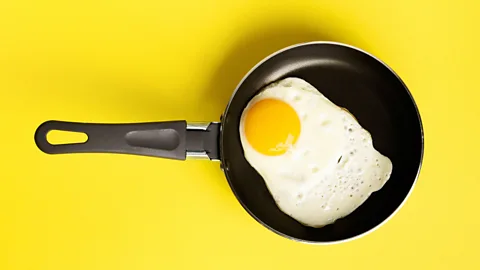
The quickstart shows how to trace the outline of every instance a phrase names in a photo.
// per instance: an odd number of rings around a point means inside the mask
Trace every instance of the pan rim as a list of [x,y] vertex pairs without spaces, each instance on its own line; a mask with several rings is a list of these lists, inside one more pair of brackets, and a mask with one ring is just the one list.
[[330,241],[313,241],[299,238],[288,235],[273,228],[264,222],[254,214],[250,210],[239,197],[233,186],[226,170],[228,171],[228,166],[223,169],[225,176],[230,187],[237,200],[248,214],[265,227],[276,234],[291,240],[303,243],[315,245],[329,245],[345,243],[358,239],[371,233],[378,229],[395,216],[405,204],[408,199],[411,195],[418,180],[423,163],[424,151],[424,130],[420,112],[411,92],[405,83],[395,71],[388,65],[377,57],[370,53],[357,47],[343,43],[331,41],[309,41],[311,42],[298,43],[279,50],[265,57],[249,70],[243,78],[242,78],[233,92],[221,118],[221,126],[219,142],[220,157],[222,164],[226,165],[224,161],[223,136],[223,126],[226,120],[226,114],[229,109],[233,99],[239,89],[246,79],[260,66],[275,56],[287,51],[300,47],[312,45],[329,45],[345,47],[362,53],[372,58],[389,70],[401,84],[407,93],[415,109],[420,128],[421,149],[420,150],[420,159],[414,181],[405,197],[398,207],[386,218],[382,222],[370,229],[362,233],[355,236],[340,240]]

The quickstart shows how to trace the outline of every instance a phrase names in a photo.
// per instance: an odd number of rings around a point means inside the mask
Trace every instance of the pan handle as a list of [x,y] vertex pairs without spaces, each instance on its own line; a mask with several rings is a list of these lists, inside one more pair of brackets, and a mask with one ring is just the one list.
[[[48,154],[83,153],[112,153],[129,154],[159,157],[171,159],[184,160],[188,157],[215,160],[219,160],[218,145],[218,138],[220,131],[220,124],[215,122],[198,124],[187,124],[186,120],[178,121],[125,124],[108,124],[82,123],[58,121],[48,121],[40,125],[35,132],[35,141],[38,148]],[[87,141],[83,143],[51,144],[47,138],[47,134],[53,130],[85,133],[88,137]]]

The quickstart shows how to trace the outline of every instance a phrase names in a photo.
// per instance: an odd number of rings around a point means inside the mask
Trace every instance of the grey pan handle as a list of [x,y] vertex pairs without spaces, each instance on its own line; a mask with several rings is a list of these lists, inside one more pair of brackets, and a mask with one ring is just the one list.
[[[218,138],[220,130],[220,123],[211,123],[191,125],[187,125],[186,121],[153,122],[149,123],[119,124],[108,124],[82,123],[58,121],[47,121],[39,126],[35,133],[35,141],[38,148],[44,152],[50,154],[81,153],[117,153],[159,157],[173,159],[184,160],[188,157],[201,158],[215,160],[219,160],[218,147]],[[83,143],[74,143],[53,145],[47,139],[47,134],[52,130],[67,131],[85,133],[88,137],[87,141]]]

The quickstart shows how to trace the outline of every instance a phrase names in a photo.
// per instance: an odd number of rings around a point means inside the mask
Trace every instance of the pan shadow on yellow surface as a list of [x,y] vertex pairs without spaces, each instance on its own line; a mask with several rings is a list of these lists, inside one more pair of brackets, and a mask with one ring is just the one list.
[[233,92],[246,74],[259,62],[276,51],[295,44],[314,41],[342,41],[341,37],[337,37],[332,34],[332,28],[328,32],[319,27],[314,29],[310,25],[304,24],[304,25],[299,22],[283,21],[278,20],[273,22],[268,25],[260,25],[256,28],[250,29],[241,35],[236,37],[235,41],[227,51],[223,59],[218,65],[203,92],[202,104],[208,104],[209,109],[214,110],[218,116],[223,112]]

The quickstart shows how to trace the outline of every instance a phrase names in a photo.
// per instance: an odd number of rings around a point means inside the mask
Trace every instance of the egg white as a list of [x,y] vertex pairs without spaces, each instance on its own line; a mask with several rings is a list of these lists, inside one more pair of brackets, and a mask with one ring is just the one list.
[[[248,103],[241,117],[239,132],[245,157],[251,166],[261,175],[280,210],[305,225],[313,227],[321,227],[334,222],[338,219],[351,213],[359,206],[374,192],[382,188],[389,178],[392,171],[392,165],[391,160],[374,149],[371,136],[348,111],[336,105],[329,100],[309,83],[299,78],[287,78],[267,86]],[[295,144],[283,155],[273,156],[268,156],[258,152],[250,145],[245,135],[244,128],[246,114],[255,103],[261,100],[270,98],[279,99],[289,104],[297,113],[301,123],[301,132]],[[280,118],[277,125],[283,125]]]

